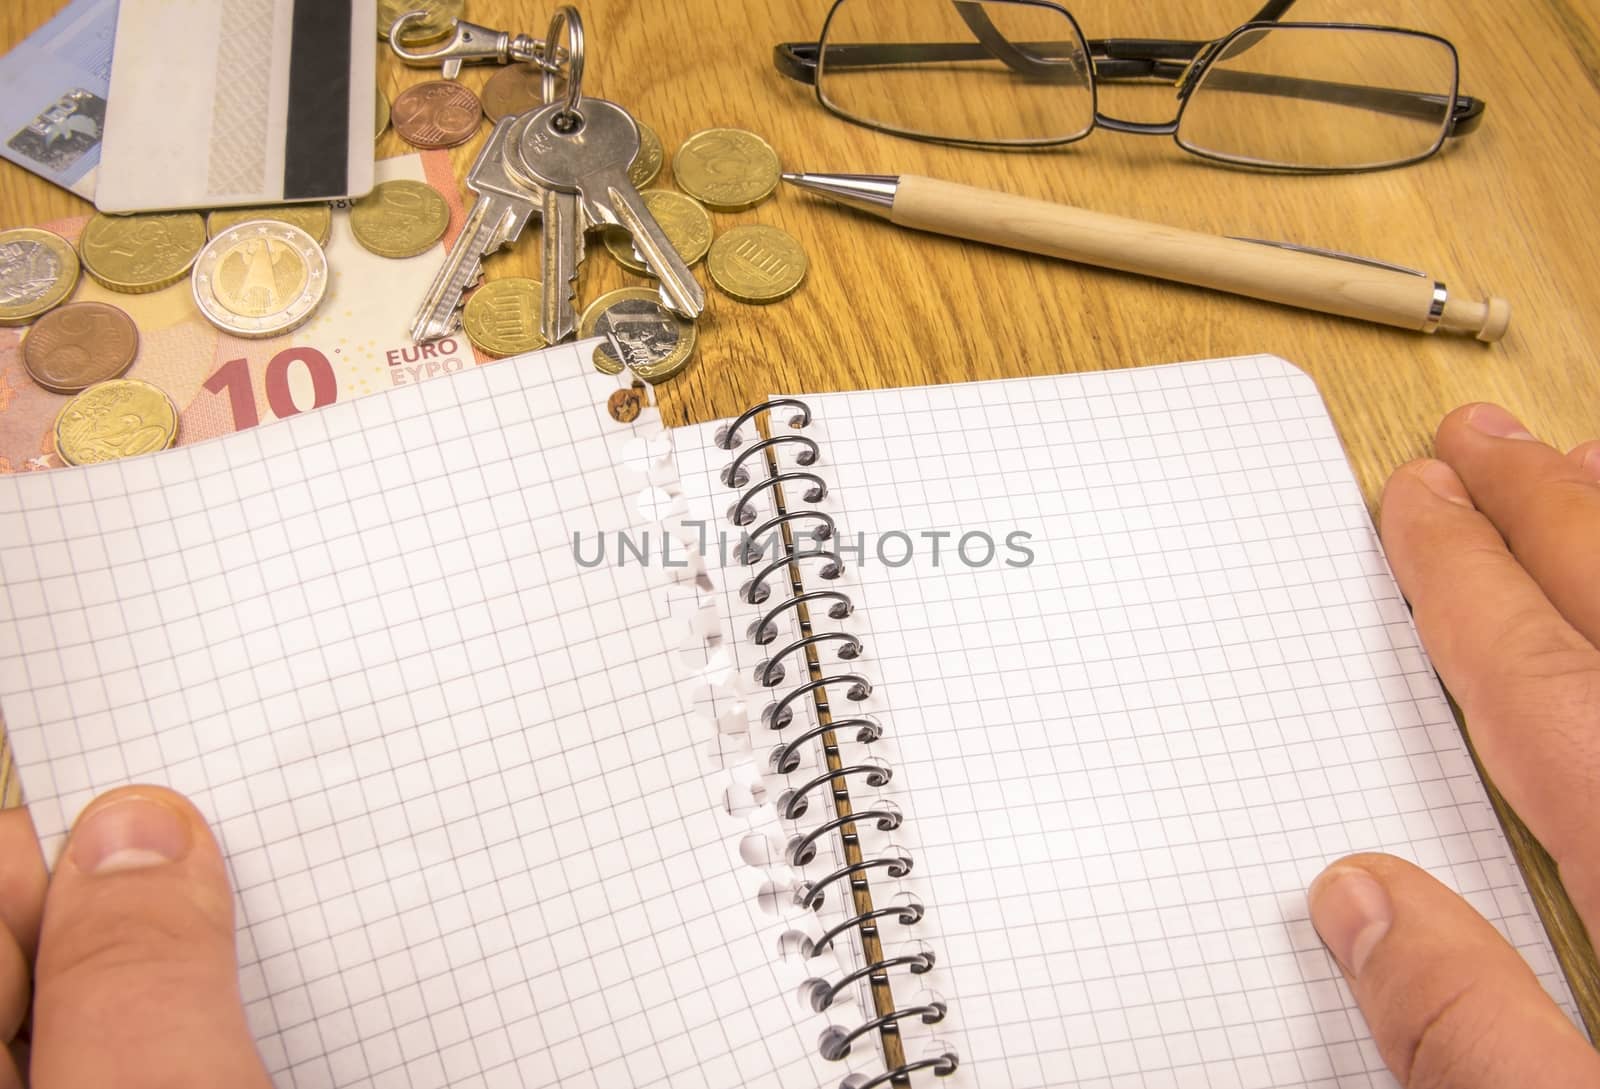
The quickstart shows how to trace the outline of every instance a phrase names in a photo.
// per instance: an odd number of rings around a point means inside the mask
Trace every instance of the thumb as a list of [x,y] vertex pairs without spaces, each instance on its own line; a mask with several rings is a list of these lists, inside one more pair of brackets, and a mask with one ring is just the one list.
[[81,1086],[115,1085],[129,1089],[203,1089],[224,1085],[246,1089],[270,1089],[270,1082],[254,1046],[241,1003],[234,944],[233,904],[221,854],[201,815],[182,796],[158,787],[139,786],[116,790],[95,800],[80,816],[57,863],[46,898],[36,970],[31,1084],[38,1089],[76,1089]]
[[1391,856],[1367,854],[1343,858],[1318,875],[1309,892],[1311,920],[1346,976],[1388,1067],[1408,1089],[1496,1089],[1510,1085],[1545,1087],[1600,1084],[1600,1058],[1553,1002],[1519,954],[1467,903],[1418,867]]

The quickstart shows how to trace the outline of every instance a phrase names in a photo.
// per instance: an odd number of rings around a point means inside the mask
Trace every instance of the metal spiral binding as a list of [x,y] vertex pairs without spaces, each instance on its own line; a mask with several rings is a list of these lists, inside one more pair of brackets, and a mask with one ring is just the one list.
[[762,687],[772,687],[782,682],[785,675],[783,659],[795,651],[803,650],[809,646],[817,646],[826,642],[839,641],[843,643],[837,653],[840,660],[849,661],[859,656],[863,649],[861,641],[851,634],[839,632],[823,632],[804,637],[788,645],[758,664],[755,675]]
[[749,564],[761,559],[762,549],[758,542],[762,535],[786,523],[812,519],[819,523],[812,531],[811,537],[819,542],[836,538],[836,527],[833,519],[824,512],[806,509],[777,515],[745,534],[745,544],[741,557],[741,562]]
[[722,481],[730,487],[741,488],[749,484],[749,475],[742,472],[743,462],[764,450],[784,444],[800,444],[805,447],[795,458],[797,465],[808,466],[814,464],[820,456],[820,449],[817,443],[807,437],[790,434],[785,434],[762,440],[753,444],[735,457],[721,474]]
[[810,989],[810,999],[814,1009],[820,1011],[829,1008],[843,990],[852,984],[868,978],[875,973],[885,973],[892,968],[905,967],[914,975],[926,973],[932,969],[935,959],[933,952],[925,951],[883,959],[864,965],[831,983],[816,979]]
[[959,1056],[953,1051],[946,1051],[940,1055],[906,1063],[884,1072],[866,1081],[853,1081],[848,1079],[842,1084],[841,1089],[878,1089],[883,1086],[891,1085],[896,1079],[907,1079],[912,1072],[924,1069],[931,1069],[935,1077],[945,1077],[954,1073],[959,1063]]
[[825,590],[821,591],[810,591],[790,597],[770,610],[756,623],[751,626],[748,634],[757,645],[765,645],[777,638],[777,629],[773,621],[786,610],[815,601],[831,600],[833,604],[828,608],[828,615],[834,619],[843,619],[853,611],[853,603],[848,596],[837,591]]
[[798,819],[808,811],[809,803],[807,796],[810,792],[837,779],[843,779],[851,775],[862,775],[869,786],[882,787],[892,779],[892,769],[880,762],[844,766],[836,771],[827,771],[813,778],[798,789],[784,792],[780,800],[780,808],[787,819]]
[[765,579],[790,564],[810,559],[822,559],[828,561],[818,571],[819,576],[826,580],[836,579],[843,574],[843,562],[839,552],[823,549],[808,549],[804,550],[794,550],[777,557],[742,586],[742,596],[748,604],[760,604],[769,599],[770,592]]
[[762,717],[770,729],[781,730],[793,721],[792,704],[801,697],[820,690],[824,690],[829,686],[847,686],[846,698],[857,702],[867,699],[873,687],[868,679],[858,673],[844,673],[811,680],[795,688],[763,711]]
[[[803,401],[784,397],[751,407],[714,438],[719,449],[738,452],[719,473],[721,483],[742,493],[726,513],[731,523],[746,530],[735,558],[746,565],[764,564],[739,590],[743,603],[768,607],[746,633],[762,648],[776,642],[782,615],[815,616],[818,608],[837,621],[850,617],[854,605],[847,593],[804,586],[797,572],[802,561],[822,560],[817,576],[829,581],[843,574],[837,523],[828,513],[811,509],[786,510],[781,500],[784,485],[804,485],[803,501],[816,504],[828,494],[829,484],[814,470],[822,455],[814,439],[793,433],[811,423],[812,411]],[[808,945],[810,956],[825,951],[846,935],[860,931],[867,962],[833,979],[811,979],[808,999],[816,1011],[830,1009],[846,990],[863,984],[886,985],[894,969],[918,976],[933,969],[935,956],[927,949],[895,955],[880,952],[879,920],[892,919],[906,927],[921,921],[925,907],[913,897],[871,907],[869,876],[874,870],[898,879],[912,871],[913,858],[892,844],[878,857],[861,855],[855,829],[871,825],[887,832],[899,827],[903,818],[896,805],[864,804],[791,838],[784,851],[789,864],[800,869],[816,859],[819,844],[832,833],[844,838],[847,863],[819,879],[800,882],[794,893],[794,904],[820,911],[830,890],[837,888],[846,917]],[[755,665],[755,680],[775,697],[761,715],[770,731],[786,731],[795,725],[794,705],[809,696],[825,710],[830,689],[836,700],[861,701],[872,692],[872,681],[855,672],[811,673],[825,646],[833,647],[841,663],[859,659],[864,649],[860,638],[840,631],[814,632],[802,623],[800,636]],[[878,1012],[853,1027],[832,1026],[818,1043],[824,1059],[842,1060],[861,1037],[881,1035],[886,1068],[875,1074],[853,1073],[840,1083],[841,1089],[907,1086],[912,1073],[925,1070],[940,1078],[957,1070],[959,1055],[937,1044],[938,1054],[913,1060],[903,1055],[899,1022],[913,1018],[931,1026],[946,1017],[945,1002],[933,998],[899,1008],[890,996],[867,1007]],[[829,749],[834,764],[779,797],[778,808],[784,819],[793,820],[812,810],[812,802],[830,795],[848,800],[851,780],[877,789],[891,781],[893,769],[872,757],[847,764]],[[873,717],[840,717],[802,730],[771,750],[769,771],[787,776],[802,767],[802,754],[828,736],[865,743],[881,739],[884,729]],[[739,430],[762,414],[793,408],[785,429],[747,443]],[[777,512],[757,525],[757,499],[770,490]],[[794,449],[793,463],[808,471],[778,469],[774,451]],[[776,691],[790,673],[786,661],[795,669],[795,685],[780,696]]]

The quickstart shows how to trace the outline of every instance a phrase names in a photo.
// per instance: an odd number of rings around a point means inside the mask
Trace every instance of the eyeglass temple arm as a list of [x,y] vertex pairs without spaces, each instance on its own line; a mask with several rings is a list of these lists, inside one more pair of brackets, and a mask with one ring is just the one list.
[[[1046,58],[1017,53],[1012,43],[992,24],[980,0],[951,0],[959,15],[991,55],[1017,70],[1023,70]],[[774,66],[786,77],[801,83],[815,85],[818,42],[807,50],[808,43],[779,43],[774,48]],[[1124,45],[1147,49],[1151,48],[1176,47],[1181,52],[1162,52],[1153,55],[1178,60],[1191,60],[1207,42],[1177,42],[1154,40],[1108,40],[1088,42],[1093,58],[1100,59],[1096,45]],[[1263,6],[1248,22],[1278,21],[1291,8],[1296,0],[1266,0]],[[1138,52],[1129,59],[1142,59],[1150,54]],[[1120,78],[1114,73],[1107,72],[1105,78]]]
[[[1207,68],[1204,81],[1214,89],[1242,91],[1350,105],[1400,116],[1433,119],[1447,100],[1441,95],[1229,70]],[[1176,81],[1187,69],[1190,61],[1210,42],[1149,39],[1103,39],[1088,41],[1095,78],[1107,82],[1149,79]],[[992,50],[977,42],[943,43],[857,43],[828,45],[828,66],[841,69],[993,58]],[[820,42],[782,43],[774,48],[774,64],[785,76],[814,85]],[[1477,127],[1486,106],[1481,99],[1458,94],[1447,131],[1450,136],[1464,135]],[[1057,61],[1031,66],[1034,74],[1065,81],[1081,79],[1072,65]],[[1019,55],[1037,59],[1052,50],[1075,52],[1075,43],[1030,43]]]

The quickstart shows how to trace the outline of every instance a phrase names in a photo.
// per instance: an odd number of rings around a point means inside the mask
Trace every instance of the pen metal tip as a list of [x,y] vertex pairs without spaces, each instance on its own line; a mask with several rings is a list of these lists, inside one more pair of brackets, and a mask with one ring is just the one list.
[[883,216],[892,208],[899,178],[894,175],[882,175],[794,172],[785,172],[780,175],[784,181],[798,188],[854,208]]

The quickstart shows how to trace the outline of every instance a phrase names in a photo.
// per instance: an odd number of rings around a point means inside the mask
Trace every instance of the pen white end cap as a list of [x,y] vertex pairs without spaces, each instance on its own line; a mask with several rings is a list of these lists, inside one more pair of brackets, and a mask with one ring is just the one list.
[[1482,325],[1475,335],[1477,339],[1484,343],[1498,341],[1505,333],[1509,324],[1511,309],[1509,302],[1501,297],[1490,297],[1486,302],[1486,315]]

